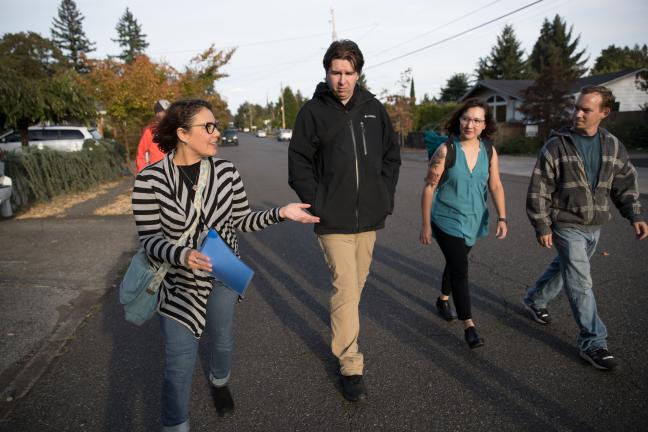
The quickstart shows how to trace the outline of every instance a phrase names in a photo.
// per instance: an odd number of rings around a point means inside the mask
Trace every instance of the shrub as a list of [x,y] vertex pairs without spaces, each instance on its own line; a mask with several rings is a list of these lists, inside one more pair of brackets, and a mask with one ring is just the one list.
[[115,141],[102,139],[92,145],[88,142],[80,152],[63,152],[45,148],[41,150],[35,148],[23,149],[19,152],[10,152],[6,154],[6,174],[12,179],[14,188],[11,196],[13,210],[19,210],[24,209],[37,202],[47,201],[56,196],[67,193],[84,191],[102,182],[115,179],[123,174],[124,151],[122,146]]
[[617,119],[613,120],[607,120],[602,126],[619,138],[626,148],[639,150],[640,149],[648,149],[648,121],[645,119]]
[[513,137],[502,140],[497,146],[497,150],[499,154],[520,155],[536,155],[544,143],[538,138],[532,138],[521,136],[516,137]]

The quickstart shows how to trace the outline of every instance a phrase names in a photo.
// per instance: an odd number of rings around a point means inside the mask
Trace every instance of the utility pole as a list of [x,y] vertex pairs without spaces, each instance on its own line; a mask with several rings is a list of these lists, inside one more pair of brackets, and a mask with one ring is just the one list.
[[280,97],[281,101],[281,106],[282,124],[282,128],[285,129],[285,114],[284,95],[283,86],[282,81],[280,85],[281,87],[281,93]]
[[332,40],[333,42],[337,40],[338,40],[338,38],[336,30],[334,13],[334,9],[331,7],[330,11],[331,15],[331,18],[329,22],[331,23],[332,31]]

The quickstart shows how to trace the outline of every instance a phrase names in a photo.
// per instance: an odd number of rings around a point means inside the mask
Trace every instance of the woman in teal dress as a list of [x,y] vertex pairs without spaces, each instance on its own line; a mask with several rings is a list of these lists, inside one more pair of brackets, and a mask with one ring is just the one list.
[[441,145],[431,157],[421,200],[422,215],[421,244],[430,245],[434,236],[446,260],[442,281],[442,291],[436,302],[436,306],[441,316],[449,321],[456,317],[449,304],[449,298],[452,294],[458,318],[463,323],[465,339],[471,349],[484,346],[484,340],[477,332],[472,317],[468,278],[468,254],[478,238],[487,234],[489,214],[487,203],[487,190],[491,194],[498,216],[497,220],[496,237],[501,240],[507,236],[507,230],[504,192],[499,173],[497,152],[489,143],[496,133],[496,125],[489,106],[479,99],[470,99],[455,111],[446,125],[449,141]]

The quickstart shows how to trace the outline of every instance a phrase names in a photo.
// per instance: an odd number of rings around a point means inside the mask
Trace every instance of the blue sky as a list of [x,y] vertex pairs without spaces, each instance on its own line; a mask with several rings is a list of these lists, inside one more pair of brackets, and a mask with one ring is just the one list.
[[[150,45],[146,53],[156,61],[165,61],[180,70],[194,56],[213,43],[219,48],[239,47],[231,61],[223,70],[231,76],[218,82],[215,87],[228,102],[233,113],[242,101],[261,103],[278,98],[281,83],[310,96],[324,74],[321,59],[331,40],[331,8],[333,8],[338,38],[354,39],[364,52],[367,81],[371,90],[379,95],[383,89],[395,93],[401,72],[412,67],[418,98],[425,94],[436,95],[451,75],[459,72],[472,73],[479,57],[486,56],[505,24],[512,24],[525,51],[530,53],[544,18],[560,14],[581,38],[580,47],[587,50],[591,65],[602,49],[611,44],[619,46],[648,43],[648,2],[644,0],[545,0],[524,10],[459,37],[398,60],[391,59],[440,41],[527,5],[534,1],[494,0],[435,1],[425,0],[345,0],[275,0],[202,1],[138,0],[76,0],[78,8],[85,15],[84,28],[90,40],[96,42],[97,50],[90,56],[99,57],[119,53],[119,48],[111,39],[116,37],[115,25],[128,6],[141,25]],[[1,0],[3,15],[0,32],[35,31],[47,37],[60,0]]]

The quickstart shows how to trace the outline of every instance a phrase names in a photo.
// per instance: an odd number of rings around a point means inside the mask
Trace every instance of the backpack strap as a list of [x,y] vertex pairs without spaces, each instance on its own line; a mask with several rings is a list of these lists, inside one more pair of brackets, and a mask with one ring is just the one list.
[[444,167],[444,171],[439,182],[438,187],[440,187],[446,179],[448,170],[454,166],[456,159],[456,147],[453,136],[449,136],[449,140],[445,143],[446,147],[446,154]]
[[493,150],[494,146],[493,145],[490,141],[484,140],[483,141],[487,152],[489,164],[489,174],[490,172],[491,163],[493,155]]

